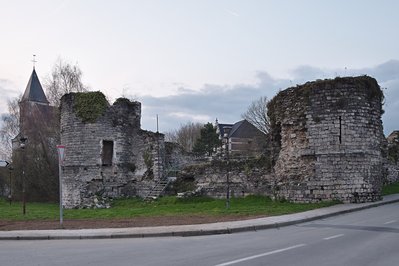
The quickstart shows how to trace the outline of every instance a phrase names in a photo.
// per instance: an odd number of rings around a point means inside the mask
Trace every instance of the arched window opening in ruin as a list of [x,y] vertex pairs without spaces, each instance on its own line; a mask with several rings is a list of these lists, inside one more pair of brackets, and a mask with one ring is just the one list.
[[105,166],[110,166],[112,165],[113,155],[113,147],[114,145],[113,141],[103,140],[102,151],[102,165]]

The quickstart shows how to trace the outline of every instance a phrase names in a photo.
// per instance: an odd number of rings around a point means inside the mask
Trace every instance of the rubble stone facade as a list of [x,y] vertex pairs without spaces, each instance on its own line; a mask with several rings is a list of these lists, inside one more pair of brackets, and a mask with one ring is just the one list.
[[272,196],[273,192],[272,181],[273,179],[270,173],[270,169],[261,160],[253,159],[254,160],[230,161],[229,164],[225,161],[215,160],[210,162],[189,166],[182,169],[179,174],[179,178],[189,180],[191,179],[196,188],[196,193],[215,198],[225,198],[227,193],[227,188],[229,188],[230,197],[243,197],[249,195],[263,195]]
[[78,106],[79,98],[84,93],[71,93],[63,96],[61,100],[61,111],[60,125],[61,143],[66,146],[66,155],[63,167],[62,184],[62,195],[64,208],[91,207],[98,205],[99,198],[108,197],[143,196],[158,180],[162,178],[163,166],[164,135],[143,130],[140,126],[141,112],[141,104],[137,102],[132,102],[127,99],[120,98],[110,107],[104,96],[99,92],[87,92],[86,110],[90,115],[98,109],[95,102],[91,103],[91,99],[104,97],[106,104],[98,116],[88,121],[81,117],[82,107]]
[[386,166],[387,174],[386,178],[385,183],[388,184],[394,183],[399,181],[399,131],[395,129],[387,138],[387,143],[386,141],[387,151],[387,155]]
[[383,178],[383,167],[384,155],[381,147],[384,140],[383,129],[381,121],[383,94],[375,79],[365,76],[357,77],[337,78],[333,80],[321,80],[290,88],[280,92],[271,101],[268,105],[268,113],[270,118],[274,163],[274,172],[277,184],[276,190],[279,196],[296,202],[312,202],[335,199],[345,202],[365,202],[379,200]]

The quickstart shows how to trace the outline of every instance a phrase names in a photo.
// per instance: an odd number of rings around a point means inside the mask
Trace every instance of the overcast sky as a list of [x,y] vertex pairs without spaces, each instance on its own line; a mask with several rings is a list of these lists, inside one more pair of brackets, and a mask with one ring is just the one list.
[[224,123],[236,122],[252,101],[262,96],[273,97],[278,90],[313,80],[341,76],[367,74],[376,78],[386,94],[385,113],[383,117],[385,133],[399,128],[399,33],[399,1],[391,0],[336,0],[332,1],[310,0],[275,1],[259,0],[179,0],[106,1],[94,0],[60,1],[56,0],[14,1],[0,0],[0,93],[0,114],[5,113],[7,100],[17,96],[24,91],[32,70],[32,55],[36,53],[36,69],[41,80],[48,74],[58,57],[79,65],[84,74],[84,82],[94,90],[102,90],[112,101],[121,95],[142,101],[142,125],[143,129],[156,130],[155,114],[159,114],[160,130],[164,132],[176,128],[187,121],[202,122],[212,122],[217,118]]

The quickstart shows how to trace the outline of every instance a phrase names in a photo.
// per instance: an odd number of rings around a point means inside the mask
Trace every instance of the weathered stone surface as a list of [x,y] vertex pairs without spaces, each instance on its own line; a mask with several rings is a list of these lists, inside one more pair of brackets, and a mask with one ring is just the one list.
[[165,142],[165,167],[167,171],[166,175],[171,176],[175,176],[177,171],[179,171],[186,166],[191,165],[197,164],[197,163],[202,161],[205,159],[198,156],[193,153],[184,151],[184,150],[179,144],[171,142]]
[[384,138],[381,119],[383,94],[375,79],[366,76],[358,77],[339,78],[306,83],[306,84],[281,91],[268,105],[270,120],[275,165],[274,169],[278,185],[278,195],[290,200],[302,202],[310,202],[335,199],[345,202],[361,202],[379,200],[383,175],[383,156],[381,149]]
[[385,164],[386,166],[386,178],[385,183],[389,184],[391,183],[398,182],[399,180],[399,131],[396,130],[391,133],[387,138],[387,140],[384,146],[386,150],[387,154],[387,159]]
[[[200,194],[216,198],[225,198],[227,193],[227,188],[229,185],[230,197],[241,197],[252,194],[273,196],[273,179],[267,166],[264,165],[263,161],[259,162],[255,160],[239,161],[230,161],[230,165],[225,161],[215,160],[211,162],[205,162],[201,164],[197,164],[184,167],[179,173],[178,180],[181,179],[192,180],[195,189],[191,189],[197,194]],[[186,191],[177,191],[180,192],[188,192]]]
[[386,166],[387,168],[387,177],[386,175],[385,183],[389,184],[394,183],[399,181],[399,165],[398,163],[388,162]]
[[[164,147],[163,135],[146,131],[140,129],[140,103],[126,100],[118,100],[93,122],[83,122],[76,114],[74,107],[74,94],[65,95],[62,100],[61,109],[61,142],[67,146],[67,155],[64,168],[63,187],[64,206],[69,207],[86,207],[107,206],[103,199],[108,197],[145,196],[166,169],[169,177],[176,173],[178,178],[172,188],[174,192],[181,192],[177,188],[181,179],[190,180],[188,185],[180,185],[193,191],[214,197],[226,197],[228,173],[231,197],[244,196],[248,194],[262,194],[302,202],[311,202],[336,199],[345,202],[361,202],[379,200],[384,174],[397,177],[397,168],[387,168],[384,152],[384,139],[381,120],[383,95],[376,81],[369,77],[356,77],[312,82],[282,91],[271,101],[268,107],[271,124],[272,162],[274,171],[270,171],[269,162],[260,165],[247,162],[232,162],[228,167],[225,161],[201,161],[189,154],[184,153],[175,146],[168,144],[165,152]],[[113,146],[111,164],[104,164],[104,148],[105,144]]]
[[[107,197],[144,196],[150,188],[154,186],[155,182],[162,177],[163,165],[164,135],[143,130],[140,128],[141,106],[140,102],[132,102],[126,99],[118,99],[112,106],[108,106],[103,113],[93,122],[83,122],[81,118],[76,115],[75,104],[77,93],[70,93],[61,98],[61,143],[66,146],[66,155],[63,170],[62,182],[63,190],[63,205],[67,208],[96,206],[99,199]],[[107,144],[111,147],[106,148]]]

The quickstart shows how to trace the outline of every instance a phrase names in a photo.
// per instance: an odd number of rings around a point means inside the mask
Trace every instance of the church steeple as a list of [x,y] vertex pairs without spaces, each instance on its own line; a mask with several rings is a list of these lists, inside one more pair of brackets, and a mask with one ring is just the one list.
[[35,70],[34,68],[30,78],[23,96],[21,102],[29,101],[48,105],[49,103],[46,97],[44,92],[37,75]]

